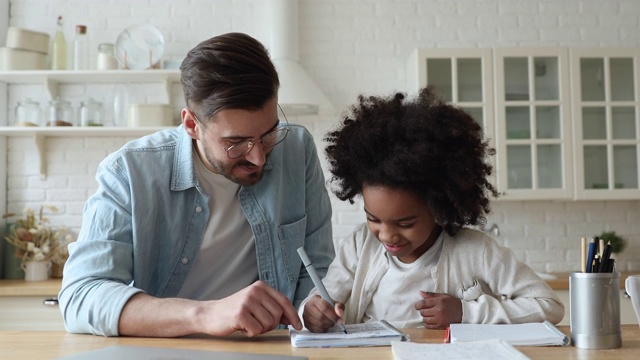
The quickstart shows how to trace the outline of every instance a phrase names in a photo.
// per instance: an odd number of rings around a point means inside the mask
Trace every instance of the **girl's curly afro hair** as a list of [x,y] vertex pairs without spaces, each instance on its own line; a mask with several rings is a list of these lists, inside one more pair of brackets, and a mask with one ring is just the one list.
[[468,114],[458,107],[446,103],[436,96],[431,88],[423,88],[415,99],[408,99],[401,92],[388,97],[359,96],[357,104],[351,106],[338,129],[328,133],[325,140],[329,143],[325,151],[330,163],[331,179],[335,186],[333,190],[339,199],[352,201],[355,196],[362,194],[363,185],[378,186],[411,191],[423,199],[434,215],[436,220],[451,236],[465,225],[485,224],[490,208],[490,196],[497,197],[497,191],[487,179],[492,172],[492,167],[486,160],[487,156],[496,154],[484,138],[481,126]]

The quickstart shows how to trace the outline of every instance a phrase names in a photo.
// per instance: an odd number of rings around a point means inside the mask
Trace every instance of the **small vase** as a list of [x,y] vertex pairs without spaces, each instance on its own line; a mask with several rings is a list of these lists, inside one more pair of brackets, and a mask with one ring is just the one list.
[[25,281],[46,281],[49,277],[49,271],[51,267],[51,261],[27,261],[22,264],[22,267],[25,273]]

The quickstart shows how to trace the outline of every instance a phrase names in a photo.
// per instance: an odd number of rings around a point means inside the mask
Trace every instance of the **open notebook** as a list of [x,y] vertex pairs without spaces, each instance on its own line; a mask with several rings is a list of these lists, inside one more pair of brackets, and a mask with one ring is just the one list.
[[489,340],[502,340],[514,346],[566,346],[570,344],[570,338],[557,329],[554,325],[547,321],[539,323],[509,324],[451,324],[449,330],[450,343]]
[[389,346],[392,341],[409,341],[408,336],[400,331],[384,320],[379,321],[357,324],[349,324],[345,325],[348,333],[346,334],[337,326],[332,327],[325,333],[314,333],[307,330],[302,330],[298,331],[290,328],[290,332],[291,342],[293,347],[340,347],[363,346]]

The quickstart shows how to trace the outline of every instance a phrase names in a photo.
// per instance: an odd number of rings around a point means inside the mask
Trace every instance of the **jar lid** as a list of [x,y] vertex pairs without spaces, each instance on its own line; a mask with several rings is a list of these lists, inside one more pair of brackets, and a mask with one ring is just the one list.
[[77,25],[76,28],[76,33],[79,34],[86,34],[87,28],[87,26],[83,25]]
[[70,105],[70,102],[66,100],[59,98],[61,97],[56,97],[56,98],[49,101],[49,104],[52,105]]
[[35,101],[30,98],[26,98],[17,102],[19,103],[17,104],[22,105],[34,105],[39,106],[39,102]]

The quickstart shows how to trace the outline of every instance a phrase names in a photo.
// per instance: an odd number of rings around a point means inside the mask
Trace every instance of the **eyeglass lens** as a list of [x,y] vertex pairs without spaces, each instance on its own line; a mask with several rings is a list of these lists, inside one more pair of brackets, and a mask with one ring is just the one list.
[[[284,140],[289,130],[286,128],[279,128],[265,135],[259,140],[262,145],[263,149],[267,149],[275,146]],[[233,145],[227,149],[227,151],[229,158],[237,158],[242,156],[251,151],[256,142],[252,140]]]

